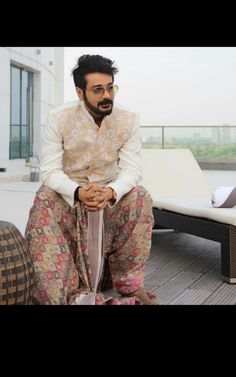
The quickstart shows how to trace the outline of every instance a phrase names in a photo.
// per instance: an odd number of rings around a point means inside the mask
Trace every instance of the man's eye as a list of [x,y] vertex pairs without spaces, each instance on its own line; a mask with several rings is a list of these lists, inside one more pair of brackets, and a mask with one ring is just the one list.
[[95,94],[101,93],[103,89],[101,88],[94,88],[93,90]]

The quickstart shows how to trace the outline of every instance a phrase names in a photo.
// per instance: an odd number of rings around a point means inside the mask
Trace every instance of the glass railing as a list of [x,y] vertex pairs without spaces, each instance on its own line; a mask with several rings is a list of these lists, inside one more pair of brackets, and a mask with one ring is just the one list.
[[236,126],[223,125],[221,126],[140,126],[142,146],[144,149],[151,148],[187,148],[191,150],[194,156],[202,166],[216,167],[216,163],[220,169],[221,164],[223,169],[229,168],[233,170],[236,169]]

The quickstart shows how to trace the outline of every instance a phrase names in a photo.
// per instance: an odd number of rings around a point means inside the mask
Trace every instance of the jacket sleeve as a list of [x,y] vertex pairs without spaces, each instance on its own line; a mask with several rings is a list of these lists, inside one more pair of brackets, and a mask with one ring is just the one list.
[[109,207],[111,208],[118,203],[122,196],[129,192],[132,188],[138,185],[142,178],[141,153],[141,143],[139,131],[139,126],[137,116],[136,118],[136,122],[132,133],[130,137],[127,141],[121,148],[119,152],[119,158],[118,167],[119,169],[117,178],[108,184],[107,187],[113,188],[117,195],[116,200],[112,206],[109,202]]
[[61,195],[72,208],[74,205],[74,190],[78,187],[78,183],[70,179],[63,171],[62,159],[63,157],[63,143],[62,137],[57,127],[55,119],[52,111],[49,115],[47,123],[45,128],[42,146],[41,155],[40,170],[42,183],[55,191]]

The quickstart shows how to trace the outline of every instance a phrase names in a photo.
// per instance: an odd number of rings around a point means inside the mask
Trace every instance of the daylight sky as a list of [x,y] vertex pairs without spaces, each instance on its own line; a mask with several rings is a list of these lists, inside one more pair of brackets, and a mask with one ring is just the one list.
[[75,65],[78,57],[84,54],[99,54],[114,60],[120,72],[115,76],[115,82],[120,87],[115,100],[118,105],[139,113],[141,125],[218,125],[225,124],[236,125],[236,47],[217,47],[86,47],[65,47],[65,102],[77,99],[77,95],[75,91],[71,71]]

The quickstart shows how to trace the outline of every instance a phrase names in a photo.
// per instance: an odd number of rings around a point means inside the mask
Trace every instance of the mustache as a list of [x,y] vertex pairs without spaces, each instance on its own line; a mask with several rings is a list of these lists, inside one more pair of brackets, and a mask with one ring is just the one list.
[[113,105],[113,101],[109,99],[104,99],[104,100],[98,103],[98,106],[106,105],[110,104]]

